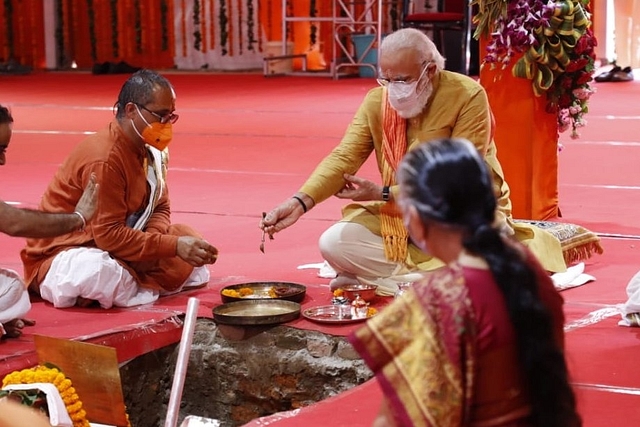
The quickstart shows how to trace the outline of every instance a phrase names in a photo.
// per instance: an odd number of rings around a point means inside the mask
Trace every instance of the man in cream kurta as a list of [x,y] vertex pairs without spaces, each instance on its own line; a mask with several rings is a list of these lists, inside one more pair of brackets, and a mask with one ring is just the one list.
[[169,195],[166,177],[167,148],[172,136],[172,124],[179,118],[175,113],[175,93],[169,82],[163,77],[149,70],[141,70],[130,77],[123,85],[116,104],[116,118],[106,127],[77,145],[57,172],[44,194],[40,206],[43,211],[67,210],[75,204],[92,172],[102,184],[97,215],[84,231],[50,239],[29,239],[21,254],[25,270],[25,281],[45,299],[60,307],[91,304],[96,301],[104,308],[114,306],[131,306],[155,301],[161,294],[175,292],[187,285],[205,284],[209,278],[207,266],[217,260],[217,250],[188,225],[171,224]]
[[[409,241],[406,258],[392,261],[386,256],[381,227],[381,210],[384,205],[393,201],[396,188],[393,181],[385,185],[384,176],[393,146],[385,148],[384,134],[394,135],[396,130],[385,129],[393,120],[386,121],[382,111],[387,104],[404,120],[402,136],[406,134],[406,151],[436,138],[460,137],[470,140],[482,154],[493,175],[498,205],[497,219],[505,233],[512,234],[530,248],[547,270],[555,272],[566,269],[559,240],[543,230],[528,225],[512,224],[508,185],[504,179],[492,135],[492,119],[486,94],[478,83],[466,76],[444,70],[444,60],[430,40],[420,31],[405,28],[386,37],[380,48],[380,86],[369,91],[339,145],[322,161],[297,193],[267,214],[261,225],[271,234],[290,226],[308,209],[332,196],[355,201],[343,208],[343,220],[328,229],[320,238],[320,250],[324,258],[339,276],[331,282],[332,288],[348,283],[362,282],[376,284],[380,294],[393,294],[398,282],[415,281],[425,272],[440,267],[441,262],[422,252]],[[381,185],[354,175],[371,154],[374,153],[383,178]]]

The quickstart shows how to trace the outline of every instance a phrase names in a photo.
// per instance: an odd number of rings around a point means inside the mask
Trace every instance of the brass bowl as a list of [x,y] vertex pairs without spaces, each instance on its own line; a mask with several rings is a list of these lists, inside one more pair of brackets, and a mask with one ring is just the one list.
[[277,299],[252,299],[254,300],[237,301],[226,303],[213,308],[213,319],[218,323],[232,325],[265,325],[283,323],[293,320],[299,317],[301,308],[300,304],[295,302]]
[[358,295],[367,302],[372,302],[376,297],[376,293],[377,285],[361,284],[353,284],[347,285],[341,287],[344,296],[352,302],[356,297]]

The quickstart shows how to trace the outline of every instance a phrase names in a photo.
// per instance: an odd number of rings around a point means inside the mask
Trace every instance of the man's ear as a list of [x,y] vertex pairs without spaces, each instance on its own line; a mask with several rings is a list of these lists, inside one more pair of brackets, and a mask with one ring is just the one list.
[[136,115],[137,117],[136,105],[132,102],[128,102],[130,103],[125,104],[124,108],[125,116],[126,118],[131,119],[135,118]]
[[432,80],[435,76],[437,71],[437,67],[435,63],[431,62],[427,67],[428,67],[426,73],[429,80]]

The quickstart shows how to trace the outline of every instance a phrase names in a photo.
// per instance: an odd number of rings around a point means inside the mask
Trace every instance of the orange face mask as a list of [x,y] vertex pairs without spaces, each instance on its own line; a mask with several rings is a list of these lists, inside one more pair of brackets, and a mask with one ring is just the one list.
[[165,150],[168,146],[172,139],[172,125],[170,122],[164,123],[156,122],[149,124],[141,114],[137,106],[136,107],[138,113],[147,126],[146,126],[140,134],[132,120],[132,123],[135,131],[145,143],[161,151]]

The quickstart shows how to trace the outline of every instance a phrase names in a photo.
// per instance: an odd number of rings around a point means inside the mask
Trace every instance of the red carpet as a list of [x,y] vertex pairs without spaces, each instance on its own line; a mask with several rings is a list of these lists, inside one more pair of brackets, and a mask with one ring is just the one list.
[[[180,339],[179,314],[185,310],[188,297],[196,294],[201,300],[201,316],[211,316],[211,308],[220,303],[219,289],[227,284],[270,280],[299,282],[309,286],[305,307],[329,302],[328,280],[316,277],[316,270],[297,270],[298,265],[321,261],[316,240],[328,225],[339,217],[340,200],[328,200],[303,217],[301,223],[266,242],[265,254],[259,253],[260,233],[257,227],[261,213],[295,192],[319,160],[338,142],[366,91],[376,83],[371,79],[331,79],[295,77],[270,78],[254,75],[168,73],[176,88],[178,120],[172,145],[169,176],[175,222],[187,222],[199,230],[221,251],[218,263],[211,267],[212,279],[207,288],[166,298],[152,306],[126,310],[57,310],[42,302],[35,302],[30,316],[38,321],[21,339],[0,343],[0,375],[35,363],[32,333],[86,340],[114,346],[123,361]],[[640,330],[617,327],[617,316],[591,322],[590,313],[624,301],[626,281],[640,268],[640,196],[640,173],[636,164],[640,154],[640,139],[638,135],[640,82],[598,84],[580,140],[573,140],[563,133],[561,140],[565,147],[560,156],[560,205],[564,219],[614,237],[603,238],[605,253],[588,260],[586,272],[596,277],[597,281],[564,292],[568,325],[567,352],[586,426],[622,425],[640,416],[640,375],[637,370]],[[33,208],[60,162],[85,133],[100,129],[113,117],[111,109],[125,76],[96,76],[80,73],[40,73],[27,76],[0,76],[0,104],[9,105],[15,118],[13,138],[6,165],[0,168],[0,198]],[[346,426],[368,425],[374,412],[357,412],[357,402],[372,398],[370,409],[378,405],[379,389],[372,384],[320,405],[305,409],[300,417],[277,425],[300,425],[329,418],[338,404]],[[0,265],[22,271],[18,253],[24,241],[0,235]],[[347,334],[354,326],[324,326],[301,319],[291,325],[338,335]],[[368,163],[362,173],[377,179],[375,165]]]

